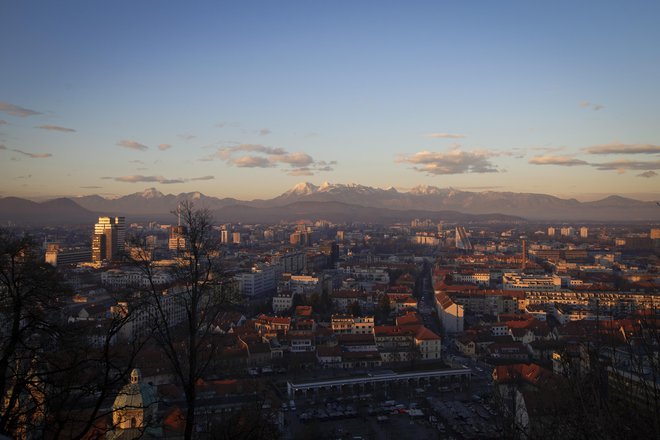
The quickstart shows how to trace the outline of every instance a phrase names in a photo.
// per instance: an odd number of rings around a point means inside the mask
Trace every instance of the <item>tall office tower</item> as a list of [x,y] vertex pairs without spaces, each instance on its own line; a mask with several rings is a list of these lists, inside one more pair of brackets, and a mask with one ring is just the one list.
[[170,233],[168,241],[168,249],[177,251],[186,249],[186,240],[185,233],[186,235],[186,230],[185,226],[171,226],[170,229]]
[[239,232],[233,232],[232,237],[232,242],[238,244],[242,243],[241,242],[241,233]]
[[650,231],[649,237],[651,240],[655,240],[660,239],[660,228],[652,228]]
[[232,243],[231,237],[231,231],[230,231],[226,229],[222,229],[220,232],[221,238],[221,243],[224,244],[228,244]]
[[455,238],[455,244],[456,248],[464,250],[469,251],[473,250],[473,247],[469,239],[467,232],[464,227],[460,226],[456,227]]
[[95,225],[94,232],[92,239],[92,262],[109,261],[115,261],[120,259],[124,251],[125,233],[125,217],[115,217],[101,216]]
[[588,238],[588,236],[589,232],[588,227],[581,227],[580,230],[580,237],[583,238]]
[[573,236],[575,232],[574,228],[569,226],[570,227],[562,227],[560,230],[561,237],[562,236],[569,237]]
[[521,270],[524,272],[526,270],[527,260],[527,245],[526,240],[524,237],[522,240],[522,251],[521,266]]
[[554,236],[556,232],[556,229],[553,227],[549,227],[548,230],[547,235],[550,236]]

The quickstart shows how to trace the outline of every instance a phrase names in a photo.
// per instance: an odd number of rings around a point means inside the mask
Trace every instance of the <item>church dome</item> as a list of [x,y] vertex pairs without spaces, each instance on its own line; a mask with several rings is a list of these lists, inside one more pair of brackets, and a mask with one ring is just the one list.
[[113,410],[140,409],[145,409],[149,408],[157,402],[156,394],[152,386],[141,382],[141,375],[139,369],[133,369],[131,373],[131,382],[123,387],[115,399],[113,406]]

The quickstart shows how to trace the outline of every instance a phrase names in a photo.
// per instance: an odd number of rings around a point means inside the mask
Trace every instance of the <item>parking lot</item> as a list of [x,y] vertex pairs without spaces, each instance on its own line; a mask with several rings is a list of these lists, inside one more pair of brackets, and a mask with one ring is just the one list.
[[285,439],[308,438],[347,439],[402,439],[407,438],[430,439],[460,439],[499,438],[495,412],[488,402],[489,395],[479,386],[461,390],[452,386],[414,388],[403,386],[378,390],[372,393],[349,395],[316,395],[294,400],[285,400],[281,403],[284,422]]

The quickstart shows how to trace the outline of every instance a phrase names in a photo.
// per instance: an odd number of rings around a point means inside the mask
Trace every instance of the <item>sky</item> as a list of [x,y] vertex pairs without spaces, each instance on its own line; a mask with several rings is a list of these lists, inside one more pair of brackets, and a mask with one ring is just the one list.
[[247,199],[275,197],[301,181],[362,184],[405,191],[420,184],[461,189],[544,193],[590,201],[613,194],[648,200],[660,198],[660,1],[571,1],[261,1],[62,1],[0,0],[0,195],[36,198],[93,194],[119,196],[154,187],[165,193],[199,191],[207,195]]

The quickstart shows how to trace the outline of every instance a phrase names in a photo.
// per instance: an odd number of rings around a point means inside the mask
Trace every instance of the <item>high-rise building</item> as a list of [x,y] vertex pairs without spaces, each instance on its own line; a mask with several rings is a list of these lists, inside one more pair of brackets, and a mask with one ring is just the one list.
[[226,229],[222,229],[220,232],[221,243],[224,244],[228,244],[232,243],[231,237],[231,231]]
[[556,229],[553,227],[548,227],[547,235],[550,236],[554,236],[556,232]]
[[562,236],[569,237],[573,236],[575,232],[574,228],[569,226],[570,227],[562,227],[560,230],[561,237]]
[[469,239],[467,232],[464,227],[458,226],[455,230],[455,245],[457,249],[465,250],[470,251],[474,249]]
[[119,260],[122,256],[124,251],[125,237],[125,217],[117,217],[101,216],[95,225],[94,232],[92,239],[92,262],[109,261],[114,261]]
[[650,239],[655,240],[660,239],[660,228],[652,228],[649,235]]
[[184,250],[186,247],[186,230],[185,226],[172,226],[170,229],[170,233],[168,241],[168,249],[175,251]]
[[589,232],[588,227],[584,227],[584,226],[580,228],[580,237],[583,238],[588,238]]

